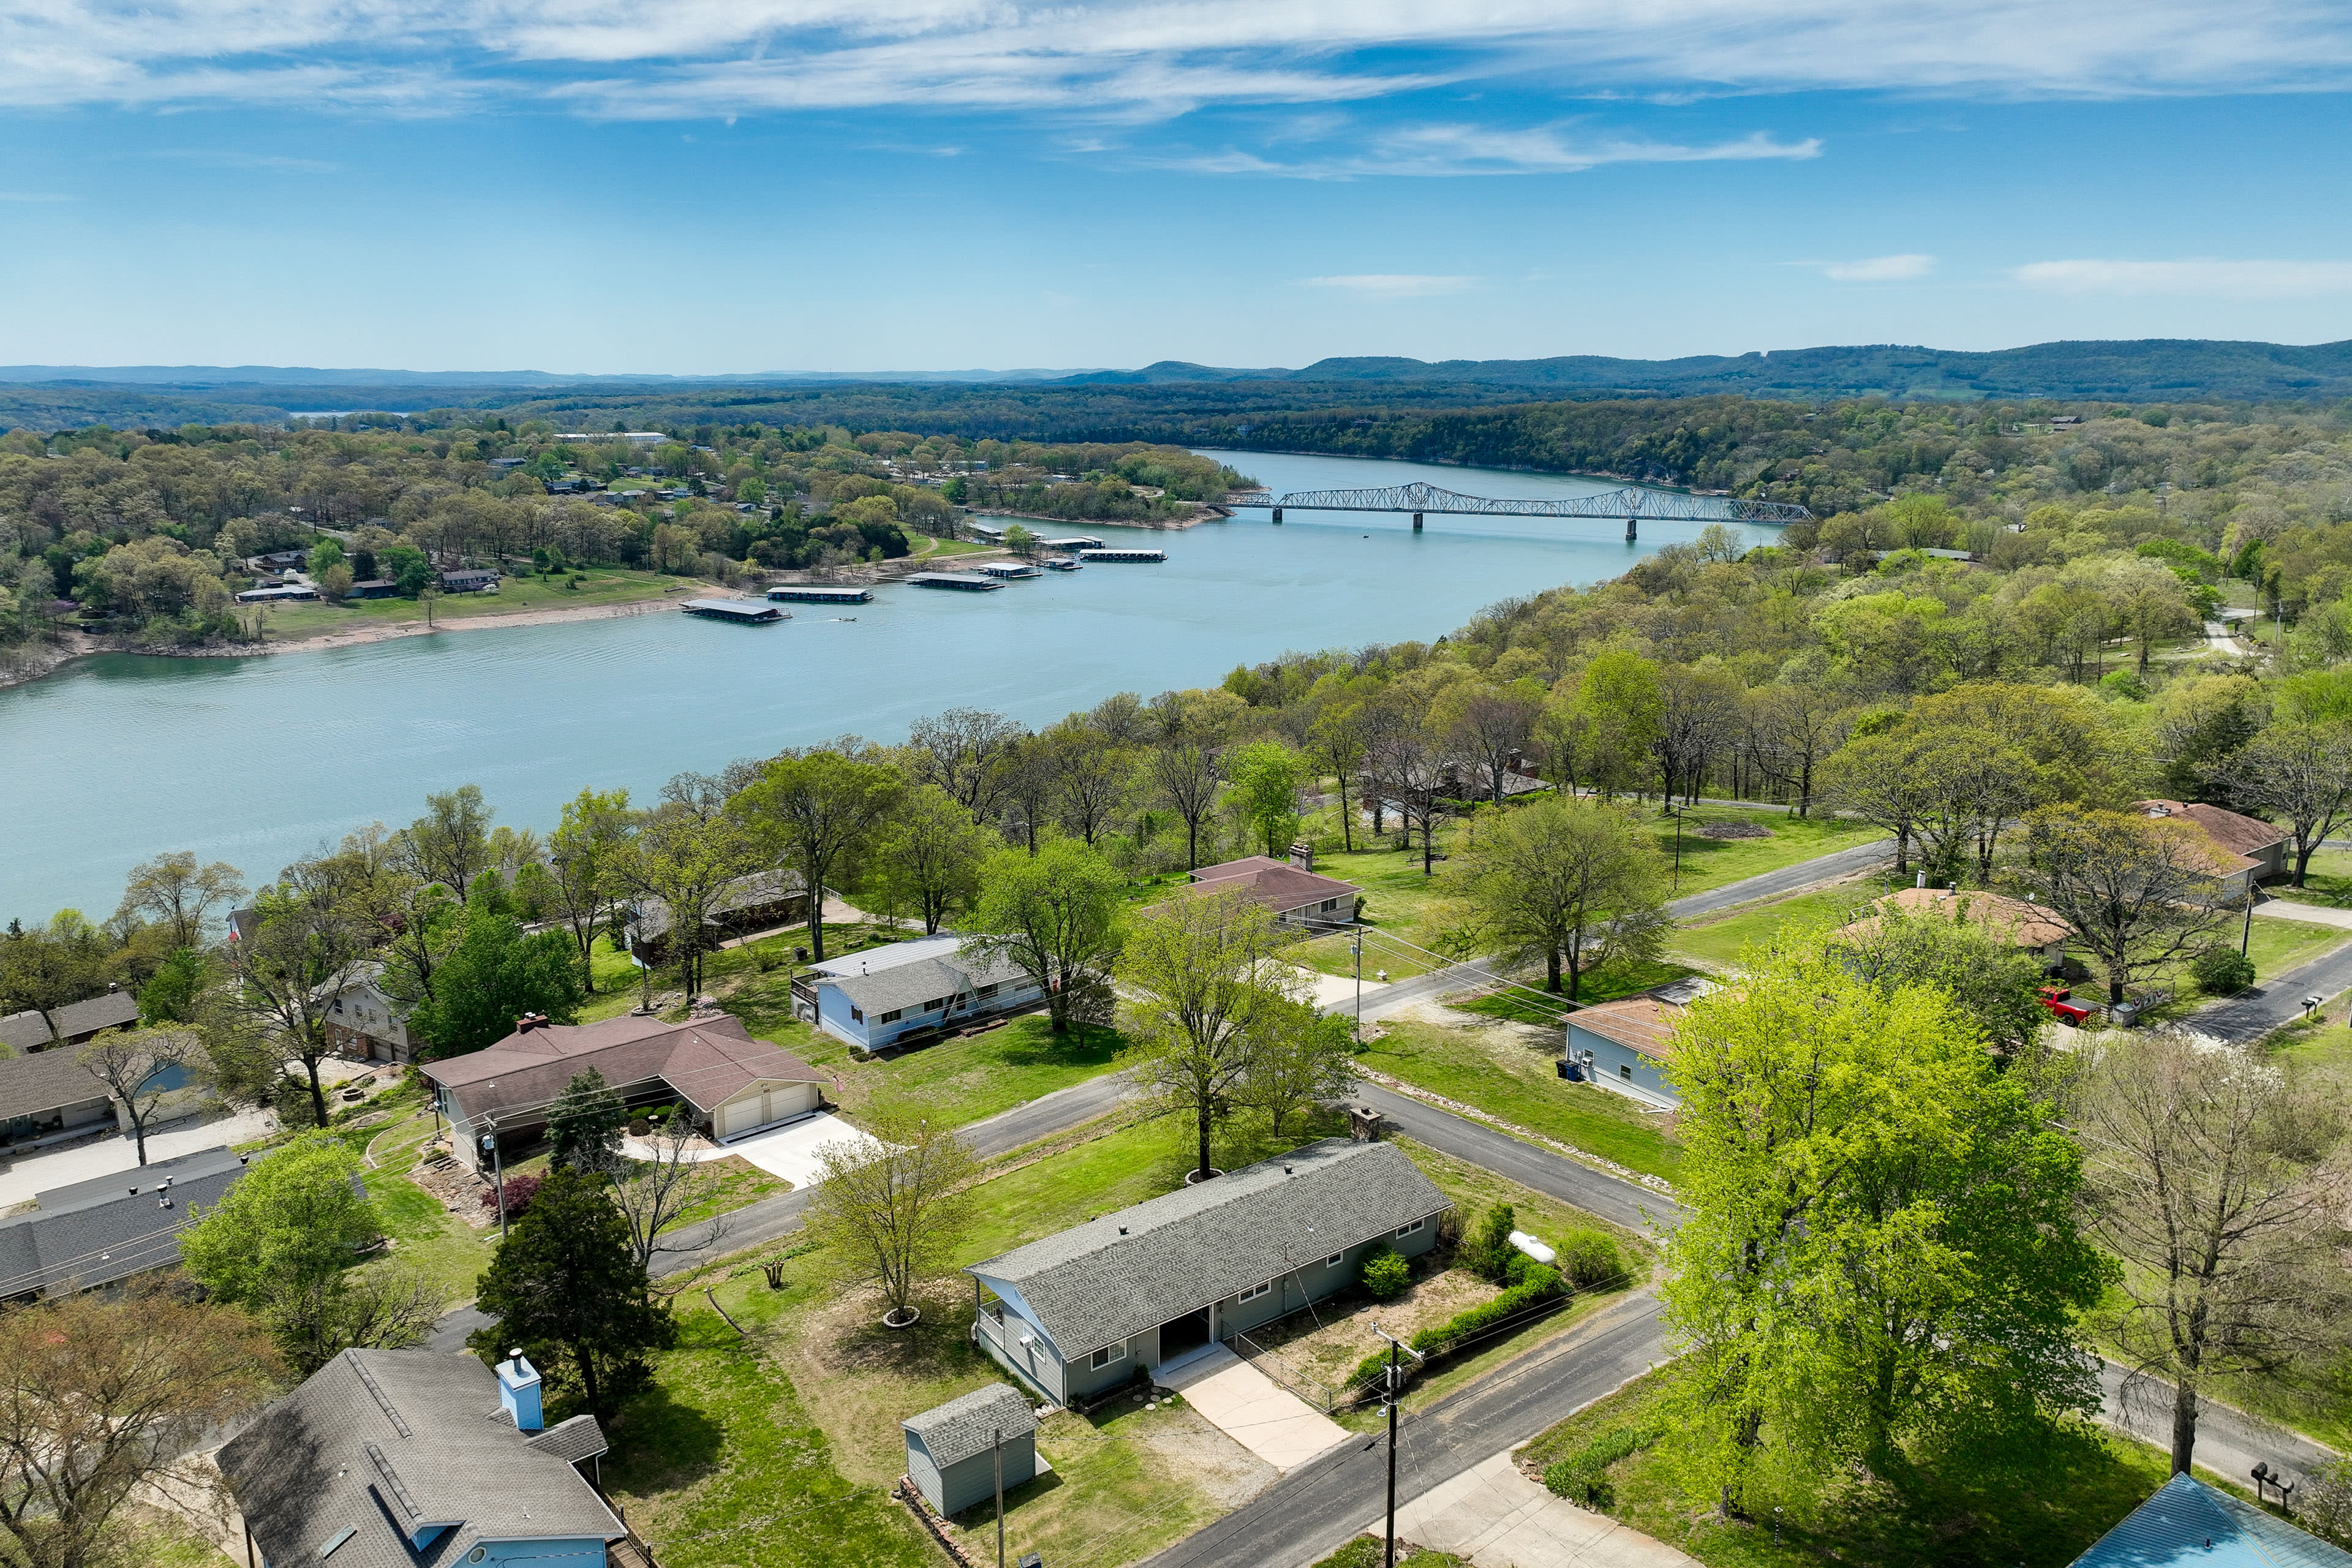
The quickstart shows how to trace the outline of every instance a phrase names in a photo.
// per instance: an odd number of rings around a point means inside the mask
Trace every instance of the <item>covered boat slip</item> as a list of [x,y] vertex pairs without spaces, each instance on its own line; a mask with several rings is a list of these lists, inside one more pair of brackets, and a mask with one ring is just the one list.
[[747,600],[705,598],[684,601],[679,607],[684,613],[702,617],[745,624],[766,624],[789,619],[789,614],[774,605]]
[[900,579],[905,584],[920,587],[958,590],[971,592],[1000,590],[1004,584],[999,580],[974,573],[916,573]]
[[869,589],[856,586],[830,586],[795,584],[772,587],[767,590],[765,597],[772,602],[797,602],[824,604],[859,604],[871,602],[874,596]]
[[1078,552],[1083,562],[1122,563],[1161,563],[1167,560],[1166,552],[1152,548],[1085,548]]

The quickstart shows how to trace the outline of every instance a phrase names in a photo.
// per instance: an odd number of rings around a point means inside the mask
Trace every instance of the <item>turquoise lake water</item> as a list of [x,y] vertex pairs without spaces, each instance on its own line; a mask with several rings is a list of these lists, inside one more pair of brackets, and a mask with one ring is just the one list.
[[[896,742],[918,716],[961,705],[990,707],[1038,724],[1115,693],[1213,684],[1235,665],[1300,649],[1437,637],[1498,598],[1612,577],[1660,544],[1695,536],[1699,525],[1647,523],[1636,547],[1615,522],[1432,515],[1418,535],[1404,514],[1288,513],[1278,527],[1261,510],[1175,532],[1074,525],[1067,530],[1166,550],[1165,564],[1097,564],[978,595],[888,586],[862,606],[793,605],[794,619],[775,626],[714,624],[668,611],[613,620],[432,634],[357,647],[230,659],[103,655],[0,695],[0,918],[44,919],[63,905],[101,919],[114,909],[128,868],[161,850],[190,849],[263,880],[293,858],[373,819],[403,824],[418,815],[426,791],[478,783],[504,822],[546,829],[580,788],[623,786],[648,797],[668,775],[851,732]],[[1318,457],[1215,454],[1278,491],[1428,482],[1496,498],[1597,494],[1614,486],[1554,476]]]

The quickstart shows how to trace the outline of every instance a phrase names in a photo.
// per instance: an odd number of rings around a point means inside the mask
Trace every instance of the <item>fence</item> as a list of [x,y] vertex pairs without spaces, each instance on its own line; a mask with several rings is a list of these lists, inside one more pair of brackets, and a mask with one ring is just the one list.
[[1226,1342],[1235,1353],[1274,1383],[1328,1415],[1338,1408],[1343,1397],[1244,1333],[1236,1333]]

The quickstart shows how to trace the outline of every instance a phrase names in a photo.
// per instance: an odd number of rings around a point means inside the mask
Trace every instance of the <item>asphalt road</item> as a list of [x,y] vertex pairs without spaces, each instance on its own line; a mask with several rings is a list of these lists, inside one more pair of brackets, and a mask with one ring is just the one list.
[[2250,1041],[2302,1016],[2306,995],[2327,1000],[2352,987],[2352,945],[2347,945],[2314,960],[2268,982],[2197,1013],[2188,1020],[2191,1028],[2233,1041]]
[[1675,919],[1685,920],[1759,900],[1784,895],[1824,881],[1871,869],[1886,858],[1892,840],[1879,839],[1670,901],[1665,908]]
[[1506,1176],[1520,1184],[1641,1233],[1651,1229],[1653,1221],[1670,1226],[1679,1215],[1679,1207],[1670,1196],[1597,1170],[1510,1136],[1483,1123],[1445,1111],[1373,1084],[1359,1081],[1355,1094],[1381,1111],[1385,1121],[1399,1132],[1449,1155]]

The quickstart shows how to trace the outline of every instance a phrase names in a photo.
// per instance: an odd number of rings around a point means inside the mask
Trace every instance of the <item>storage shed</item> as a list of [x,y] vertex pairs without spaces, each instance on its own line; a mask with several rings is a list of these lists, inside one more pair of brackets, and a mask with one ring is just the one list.
[[902,1422],[908,1476],[936,1512],[950,1517],[993,1497],[996,1481],[994,1453],[998,1433],[1002,1433],[1003,1484],[1007,1491],[1034,1479],[1040,1469],[1034,1445],[1036,1415],[1026,1397],[1007,1384],[995,1383]]

